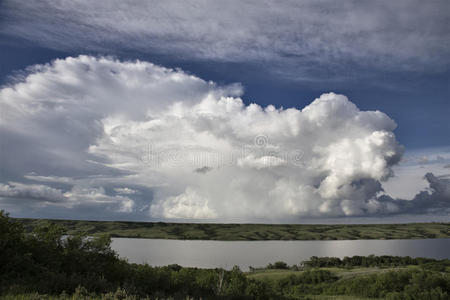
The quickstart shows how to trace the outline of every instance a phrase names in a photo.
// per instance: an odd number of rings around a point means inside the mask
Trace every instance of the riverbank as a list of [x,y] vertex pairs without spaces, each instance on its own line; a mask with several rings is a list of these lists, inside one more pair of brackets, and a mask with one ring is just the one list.
[[85,233],[92,236],[107,234],[113,237],[160,239],[212,240],[235,241],[266,240],[343,240],[366,239],[415,239],[438,238],[450,238],[450,223],[417,223],[395,224],[362,224],[340,225],[306,224],[245,224],[179,223],[145,222],[94,221],[65,220],[24,219],[14,219],[21,222],[29,230],[40,224],[48,223],[54,223],[64,228],[67,234]]
[[86,236],[64,236],[63,228],[50,224],[35,227],[32,233],[27,232],[22,224],[0,211],[0,278],[0,298],[5,299],[264,299],[344,299],[353,300],[366,298],[379,299],[449,299],[449,281],[450,261],[446,259],[438,260],[434,259],[391,256],[357,256],[340,258],[314,256],[302,263],[290,265],[280,261],[270,264],[263,268],[253,268],[248,272],[243,272],[237,267],[227,270],[220,268],[212,268],[206,269],[185,267],[175,264],[160,267],[156,267],[146,264],[134,264],[119,258],[118,254],[111,248],[111,240],[106,236],[95,238],[86,238]]

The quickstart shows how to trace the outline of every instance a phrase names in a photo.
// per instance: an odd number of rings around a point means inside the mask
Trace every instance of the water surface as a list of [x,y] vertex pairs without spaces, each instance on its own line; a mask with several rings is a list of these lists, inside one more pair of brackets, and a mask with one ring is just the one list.
[[372,254],[377,255],[388,255],[435,258],[437,259],[450,258],[450,239],[387,240],[343,240],[321,241],[232,241],[188,240],[141,239],[127,238],[113,238],[112,248],[118,252],[121,257],[127,258],[130,262],[139,263],[147,263],[154,266],[163,266],[175,263],[187,267],[212,268],[220,267],[229,269],[236,265],[247,271],[249,266],[260,267],[276,261],[284,261],[290,265],[297,264],[314,256],[328,256],[339,257],[359,255],[364,256]]

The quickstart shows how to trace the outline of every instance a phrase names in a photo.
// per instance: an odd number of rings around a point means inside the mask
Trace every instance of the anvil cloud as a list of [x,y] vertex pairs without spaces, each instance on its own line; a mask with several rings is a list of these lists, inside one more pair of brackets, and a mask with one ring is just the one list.
[[393,176],[392,167],[400,160],[403,149],[397,142],[393,132],[397,125],[390,117],[379,111],[361,111],[346,96],[333,93],[322,94],[303,109],[245,104],[243,100],[243,87],[238,84],[223,86],[202,79],[181,70],[169,69],[142,61],[121,61],[108,57],[79,56],[56,60],[48,64],[32,66],[13,83],[0,89],[1,118],[0,123],[0,137],[2,144],[0,190],[0,203],[16,211],[73,209],[81,214],[97,212],[112,216],[138,216],[149,219],[181,219],[239,221],[260,220],[296,220],[306,217],[364,216],[410,212],[423,212],[438,207],[448,208],[449,182],[427,174],[431,192],[423,192],[411,201],[394,199],[382,191],[381,182]]

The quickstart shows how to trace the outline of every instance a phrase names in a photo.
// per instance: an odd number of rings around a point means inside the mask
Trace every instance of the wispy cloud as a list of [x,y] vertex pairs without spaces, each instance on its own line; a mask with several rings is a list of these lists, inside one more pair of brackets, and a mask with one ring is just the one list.
[[106,1],[7,1],[1,7],[2,22],[0,32],[34,41],[50,48],[121,52],[131,50],[167,56],[179,60],[199,60],[266,64],[271,67],[266,70],[294,78],[299,77],[311,80],[318,77],[339,78],[349,76],[357,70],[375,70],[436,72],[447,70],[450,64],[449,1],[436,1],[403,0],[395,1],[267,1]]

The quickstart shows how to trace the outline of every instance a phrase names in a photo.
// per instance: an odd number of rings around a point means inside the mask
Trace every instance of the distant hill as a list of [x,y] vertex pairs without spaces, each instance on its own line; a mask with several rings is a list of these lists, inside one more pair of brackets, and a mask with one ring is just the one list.
[[94,236],[107,233],[114,237],[161,239],[219,240],[343,240],[366,239],[412,239],[435,238],[450,238],[450,223],[418,223],[396,224],[359,224],[343,225],[279,224],[244,224],[184,223],[142,222],[98,221],[63,220],[29,219],[16,219],[24,224],[29,231],[38,224],[48,222],[55,223],[65,228],[67,234],[84,233]]

